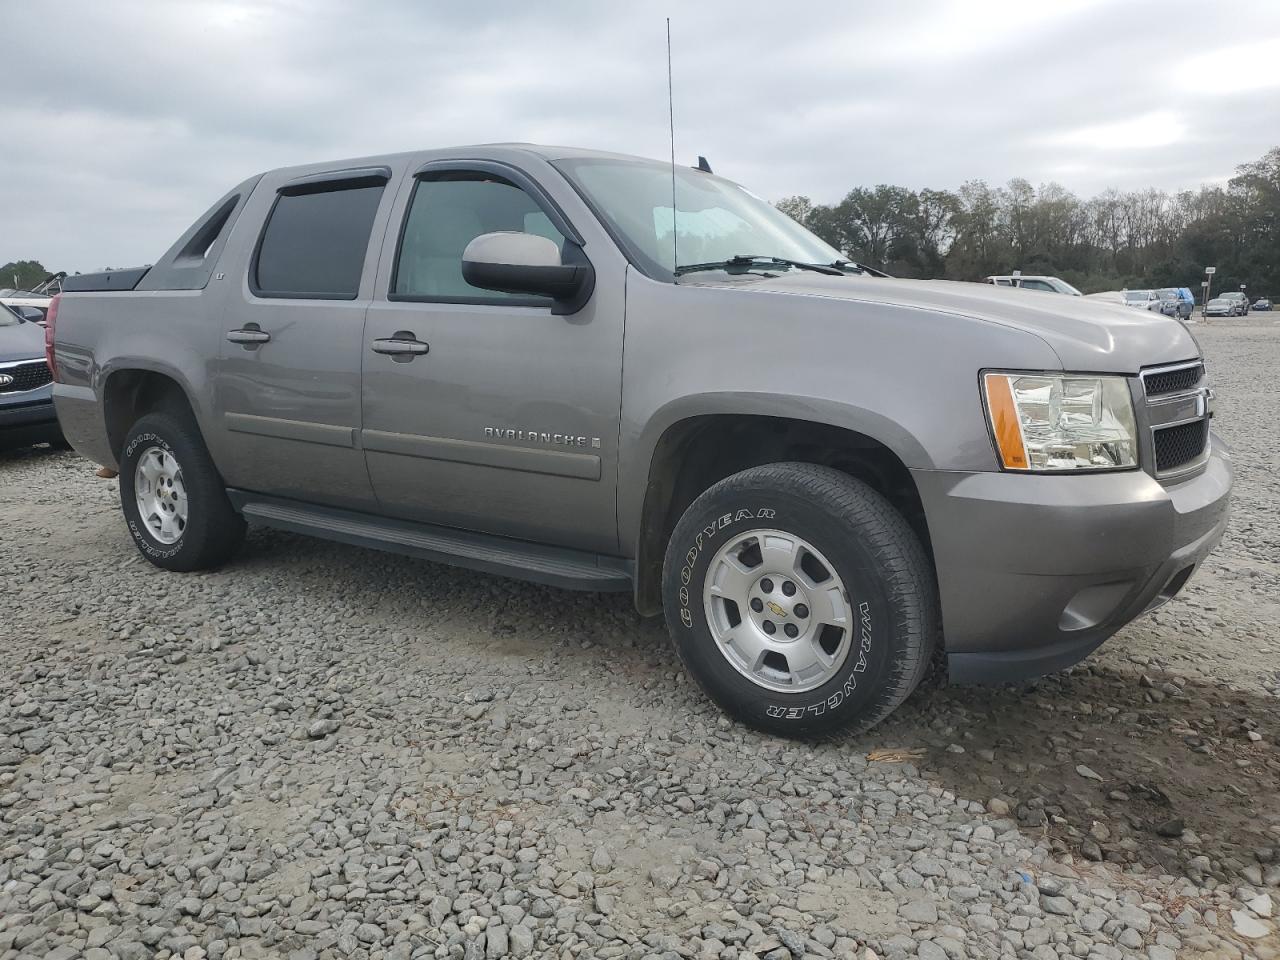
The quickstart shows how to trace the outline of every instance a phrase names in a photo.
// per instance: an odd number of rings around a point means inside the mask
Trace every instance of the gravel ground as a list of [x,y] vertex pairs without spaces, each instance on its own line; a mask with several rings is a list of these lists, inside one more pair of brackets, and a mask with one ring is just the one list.
[[7,634],[0,652],[0,957],[90,958],[745,957],[971,958],[1280,957],[1280,434],[1280,322],[1254,317],[1198,328],[1219,393],[1220,430],[1236,450],[1239,483],[1229,538],[1178,600],[1122,632],[1085,666],[1019,690],[949,689],[933,678],[886,724],[868,736],[814,747],[762,736],[723,720],[680,673],[659,621],[640,621],[623,598],[572,594],[267,531],[254,531],[235,564],[215,574],[167,575],[138,558],[119,517],[116,485],[73,454],[38,450],[0,455],[0,570]]

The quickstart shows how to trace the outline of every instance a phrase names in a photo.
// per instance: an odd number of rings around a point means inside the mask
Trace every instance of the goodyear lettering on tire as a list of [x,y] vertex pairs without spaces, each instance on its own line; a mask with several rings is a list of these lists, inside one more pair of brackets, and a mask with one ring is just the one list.
[[770,508],[760,508],[754,511],[744,508],[715,519],[696,535],[694,543],[685,554],[685,562],[680,571],[681,586],[679,592],[681,622],[687,628],[693,628],[693,619],[689,607],[690,594],[688,587],[693,576],[692,569],[705,546],[723,529],[746,519],[771,520],[775,518],[777,512]]

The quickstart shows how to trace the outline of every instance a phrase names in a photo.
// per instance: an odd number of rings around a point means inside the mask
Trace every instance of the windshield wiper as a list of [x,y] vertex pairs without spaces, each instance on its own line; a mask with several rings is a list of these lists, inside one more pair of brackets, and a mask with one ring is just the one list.
[[842,273],[847,273],[851,270],[869,276],[885,278],[891,278],[889,274],[861,263],[845,259],[840,259],[833,262],[830,266],[841,270]]
[[726,260],[704,263],[679,265],[674,271],[676,276],[682,276],[688,273],[703,271],[720,270],[734,272],[734,268],[739,268],[738,272],[745,272],[750,269],[772,265],[792,267],[798,269],[807,270],[833,276],[844,276],[845,271],[833,265],[810,263],[766,255],[736,255]]

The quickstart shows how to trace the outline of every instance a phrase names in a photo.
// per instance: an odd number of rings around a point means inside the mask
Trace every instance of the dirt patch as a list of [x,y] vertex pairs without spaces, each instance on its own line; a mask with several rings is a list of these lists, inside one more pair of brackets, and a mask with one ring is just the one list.
[[879,732],[883,738],[930,749],[920,768],[956,793],[981,801],[1004,800],[1024,830],[1045,832],[1057,849],[1090,860],[1157,865],[1174,874],[1207,875],[1239,882],[1240,869],[1253,865],[1264,874],[1280,857],[1280,699],[1257,692],[1245,692],[1162,673],[1134,674],[1089,666],[1024,689],[978,690],[935,686],[923,690]]

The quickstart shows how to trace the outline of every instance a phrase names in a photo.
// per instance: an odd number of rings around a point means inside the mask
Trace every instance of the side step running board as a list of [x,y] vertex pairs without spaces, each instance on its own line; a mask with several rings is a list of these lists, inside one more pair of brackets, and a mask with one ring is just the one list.
[[628,591],[632,589],[631,564],[623,559],[501,537],[272,498],[235,489],[226,491],[236,509],[250,522],[348,544],[417,557],[479,571],[571,589],[593,591]]

